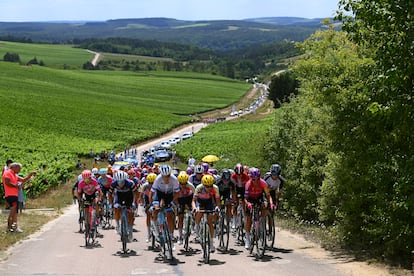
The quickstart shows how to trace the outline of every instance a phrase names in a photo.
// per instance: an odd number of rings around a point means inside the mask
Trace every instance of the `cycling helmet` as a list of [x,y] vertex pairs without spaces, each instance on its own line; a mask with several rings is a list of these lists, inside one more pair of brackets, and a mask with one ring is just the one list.
[[270,171],[271,175],[278,176],[280,175],[281,171],[281,166],[278,164],[272,164],[270,168]]
[[244,169],[242,164],[240,163],[239,163],[235,165],[234,170],[236,174],[242,174]]
[[93,173],[89,170],[85,170],[81,172],[83,173],[81,174],[83,179],[91,178],[92,174]]
[[102,175],[106,175],[107,173],[107,169],[106,168],[102,168],[99,170],[99,174]]
[[146,178],[149,183],[153,183],[155,180],[157,176],[155,173],[152,173],[148,174]]
[[196,165],[194,171],[196,173],[204,173],[204,167],[200,165]]
[[188,181],[189,176],[188,175],[185,171],[181,171],[178,176],[178,178],[177,176],[179,182],[182,184],[186,184]]
[[249,173],[250,169],[249,166],[245,165],[243,167],[245,173]]
[[116,172],[115,173],[113,177],[114,180],[118,181],[128,179],[128,175],[125,171],[119,170]]
[[230,181],[231,177],[231,173],[230,170],[226,169],[223,169],[221,173],[221,177],[223,180]]
[[187,167],[186,172],[189,176],[190,175],[193,173],[193,169],[191,167]]
[[92,174],[98,174],[99,172],[98,168],[93,168],[92,170]]
[[162,176],[170,176],[171,174],[171,167],[169,165],[163,164],[165,165],[161,165],[160,168],[160,172]]
[[203,185],[209,187],[213,186],[214,182],[215,182],[215,178],[211,175],[207,174],[202,177],[201,181]]
[[260,178],[260,170],[257,168],[254,167],[250,169],[249,172],[249,176],[253,179]]
[[209,164],[207,163],[203,163],[201,164],[204,170],[204,172],[208,172],[209,168]]
[[213,168],[211,169],[209,169],[208,172],[213,175],[218,175],[218,170]]
[[132,169],[129,169],[131,170],[127,170],[129,171],[127,172],[129,176],[136,176],[136,172]]

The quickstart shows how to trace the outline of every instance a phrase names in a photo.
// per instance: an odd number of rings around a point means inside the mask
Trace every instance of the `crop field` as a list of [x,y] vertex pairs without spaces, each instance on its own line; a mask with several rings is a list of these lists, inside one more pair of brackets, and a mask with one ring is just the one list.
[[61,70],[38,66],[22,66],[14,63],[0,62],[0,99],[2,106],[0,132],[0,155],[4,160],[11,158],[24,164],[29,168],[38,168],[42,163],[55,164],[55,174],[59,175],[62,166],[60,162],[75,162],[78,156],[87,155],[91,149],[95,151],[119,149],[159,135],[190,120],[189,115],[227,106],[239,100],[249,88],[248,84],[219,77],[191,73],[159,72],[150,74],[129,72]]
[[0,41],[0,59],[3,59],[3,57],[7,52],[19,54],[22,63],[25,64],[35,57],[39,61],[43,61],[47,67],[63,68],[63,65],[72,67],[79,68],[86,62],[92,60],[93,54],[88,52],[84,49],[73,48],[72,46],[68,45],[35,44],[23,43]]

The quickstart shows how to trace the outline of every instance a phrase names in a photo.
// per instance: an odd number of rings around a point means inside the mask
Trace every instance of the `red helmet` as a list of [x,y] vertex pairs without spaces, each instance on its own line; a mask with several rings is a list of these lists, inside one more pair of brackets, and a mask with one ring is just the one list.
[[91,178],[92,174],[93,173],[89,170],[85,170],[83,171],[82,172],[82,177],[83,179],[90,178]]

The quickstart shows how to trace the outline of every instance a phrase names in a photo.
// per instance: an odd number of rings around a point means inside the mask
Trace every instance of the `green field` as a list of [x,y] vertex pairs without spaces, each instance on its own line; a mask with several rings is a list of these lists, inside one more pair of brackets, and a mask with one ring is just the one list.
[[247,120],[239,120],[209,125],[198,132],[189,142],[177,144],[175,148],[181,157],[186,161],[191,154],[198,162],[206,155],[213,154],[221,158],[215,164],[215,168],[220,170],[224,168],[233,168],[236,163],[242,163],[251,167],[258,167],[262,170],[268,169],[269,164],[263,160],[263,143],[268,140],[267,133],[268,127],[273,120],[273,116],[268,116],[263,119],[251,121]]
[[62,45],[40,44],[31,44],[12,42],[0,41],[0,59],[2,60],[4,55],[8,52],[19,54],[22,63],[25,64],[35,57],[39,62],[43,61],[46,66],[50,67],[61,68],[65,66],[80,68],[84,63],[93,59],[93,54],[88,52],[84,49],[74,48],[70,45]]
[[2,159],[11,158],[26,165],[27,169],[37,168],[43,163],[49,164],[54,177],[69,173],[68,161],[72,166],[78,156],[87,155],[91,148],[95,151],[119,149],[159,135],[190,120],[189,115],[227,106],[239,100],[249,88],[248,84],[221,77],[191,73],[163,72],[141,73],[106,71],[60,70],[38,66],[22,66],[14,63],[0,62],[0,99],[2,106],[0,132],[0,155]]

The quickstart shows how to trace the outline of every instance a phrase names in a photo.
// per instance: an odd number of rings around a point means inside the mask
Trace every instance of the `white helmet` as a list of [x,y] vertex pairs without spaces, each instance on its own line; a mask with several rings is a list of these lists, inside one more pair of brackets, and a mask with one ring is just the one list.
[[98,168],[93,168],[92,170],[92,174],[98,174],[99,172]]
[[160,171],[161,175],[166,176],[170,176],[171,172],[171,167],[168,165],[165,164],[160,167]]
[[128,179],[128,174],[125,172],[121,170],[117,170],[119,171],[116,171],[113,177],[113,179],[117,181],[119,180],[123,180]]

